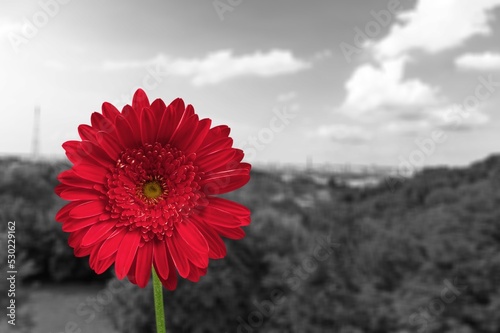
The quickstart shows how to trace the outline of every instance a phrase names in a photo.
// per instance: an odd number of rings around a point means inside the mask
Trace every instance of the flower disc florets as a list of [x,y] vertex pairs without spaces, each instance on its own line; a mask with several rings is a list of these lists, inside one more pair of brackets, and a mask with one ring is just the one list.
[[131,230],[139,229],[144,240],[149,241],[155,237],[161,240],[166,236],[170,237],[175,226],[188,216],[204,196],[198,183],[201,178],[197,173],[197,167],[193,165],[195,154],[185,156],[182,152],[168,144],[163,146],[159,143],[146,144],[141,148],[125,150],[116,163],[116,168],[107,177],[109,203],[107,209],[111,212],[111,217],[117,219],[117,227],[127,227]]

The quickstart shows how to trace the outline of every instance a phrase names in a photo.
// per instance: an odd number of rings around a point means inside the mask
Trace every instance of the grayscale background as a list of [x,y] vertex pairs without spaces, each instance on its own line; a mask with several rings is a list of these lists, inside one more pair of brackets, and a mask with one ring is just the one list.
[[404,333],[415,332],[500,332],[500,118],[500,0],[449,0],[301,1],[295,0],[135,1],[55,0],[23,1],[0,0],[0,291],[3,309],[9,287],[6,280],[7,221],[16,221],[17,326],[8,325],[2,309],[0,332],[75,333],[154,332],[150,286],[142,290],[125,281],[117,283],[112,271],[98,277],[89,269],[86,258],[75,258],[54,216],[64,203],[53,193],[57,174],[69,167],[60,144],[78,138],[77,125],[90,123],[90,116],[105,100],[120,108],[131,102],[134,91],[141,86],[152,100],[160,97],[167,103],[179,96],[201,116],[231,127],[235,146],[244,150],[253,167],[251,183],[229,196],[252,209],[252,224],[246,228],[247,236],[243,241],[227,241],[228,258],[211,262],[208,273],[199,283],[181,282],[177,291],[165,293],[168,332],[266,332]]

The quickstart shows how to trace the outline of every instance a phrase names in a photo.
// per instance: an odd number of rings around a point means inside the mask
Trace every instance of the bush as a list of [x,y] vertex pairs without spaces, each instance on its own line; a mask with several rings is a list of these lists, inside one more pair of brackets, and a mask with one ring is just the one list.
[[[66,163],[60,162],[33,162],[13,159],[0,161],[1,168],[0,173],[0,217],[1,221],[16,221],[16,227],[18,255],[23,257],[27,262],[25,263],[26,271],[23,276],[23,280],[63,281],[107,278],[109,274],[99,277],[88,268],[88,258],[75,258],[72,250],[67,243],[68,235],[62,231],[61,225],[54,220],[56,213],[66,203],[54,194],[54,187],[58,184],[57,174],[70,166]],[[5,231],[5,225],[0,223],[0,231]]]

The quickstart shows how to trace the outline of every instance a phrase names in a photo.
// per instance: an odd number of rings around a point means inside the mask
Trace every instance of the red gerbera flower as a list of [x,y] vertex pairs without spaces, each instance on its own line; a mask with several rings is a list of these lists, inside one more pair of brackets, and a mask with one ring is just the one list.
[[144,91],[140,89],[134,94],[132,106],[126,104],[121,113],[110,103],[103,103],[102,113],[92,113],[90,125],[80,125],[78,129],[82,141],[68,141],[63,144],[67,157],[73,164],[72,168],[60,174],[56,192],[61,198],[71,201],[58,212],[55,219],[62,223],[62,230],[70,233],[68,242],[77,257],[89,256],[90,267],[100,275],[114,263],[117,277],[122,280],[126,275],[132,283],[144,288],[149,280],[153,265],[165,288],[175,290],[178,276],[197,282],[206,272],[209,258],[216,259],[225,257],[226,247],[220,236],[232,239],[245,237],[241,227],[250,224],[250,211],[240,204],[215,196],[240,188],[249,181],[250,164],[241,162],[244,155],[242,150],[232,148],[233,140],[229,137],[230,129],[224,125],[211,128],[211,119],[199,119],[191,105],[185,106],[182,99],[176,99],[168,107],[160,98],[150,104]]

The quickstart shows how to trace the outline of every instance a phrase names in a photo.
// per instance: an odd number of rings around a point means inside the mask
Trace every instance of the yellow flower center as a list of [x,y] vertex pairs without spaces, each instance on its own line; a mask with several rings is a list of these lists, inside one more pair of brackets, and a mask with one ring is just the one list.
[[161,185],[159,182],[155,181],[148,181],[150,182],[146,182],[143,186],[143,194],[149,199],[153,199],[153,200],[157,198],[163,194],[163,190]]

